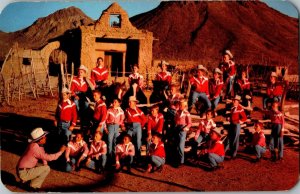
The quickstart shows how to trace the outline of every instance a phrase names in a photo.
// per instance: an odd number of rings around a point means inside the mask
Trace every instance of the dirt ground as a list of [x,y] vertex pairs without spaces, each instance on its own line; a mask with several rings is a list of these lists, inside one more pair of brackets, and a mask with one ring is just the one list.
[[[117,192],[138,191],[142,192],[157,191],[264,191],[283,191],[292,189],[298,183],[299,177],[299,147],[292,146],[287,139],[284,150],[284,161],[272,163],[269,159],[271,154],[268,150],[265,156],[267,158],[258,163],[251,163],[254,156],[244,152],[244,147],[240,146],[239,152],[236,160],[226,161],[224,169],[213,172],[207,171],[207,166],[204,162],[192,159],[188,159],[183,167],[179,168],[175,168],[167,164],[161,173],[145,173],[145,169],[140,167],[132,169],[132,174],[128,174],[124,172],[117,173],[109,172],[103,175],[99,175],[87,169],[83,169],[78,172],[67,173],[61,171],[54,165],[50,164],[52,169],[49,175],[43,184],[43,188],[53,192]],[[40,98],[37,100],[25,100],[21,102],[15,102],[10,106],[0,107],[1,150],[1,179],[3,183],[10,191],[17,192],[26,192],[17,185],[18,180],[15,168],[19,158],[26,148],[28,138],[31,130],[36,127],[43,127],[44,130],[55,131],[52,120],[53,120],[57,101],[56,98]],[[298,114],[299,109],[289,109],[291,114]],[[254,104],[258,105],[261,99],[257,99]],[[289,105],[295,102],[288,102]]]

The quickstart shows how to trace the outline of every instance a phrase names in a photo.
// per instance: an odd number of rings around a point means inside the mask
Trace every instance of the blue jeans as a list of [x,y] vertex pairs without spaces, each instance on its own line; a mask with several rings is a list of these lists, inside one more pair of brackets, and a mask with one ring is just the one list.
[[177,146],[178,154],[179,152],[180,163],[183,164],[184,162],[184,152],[186,137],[186,131],[180,131],[178,135],[179,141]]
[[280,124],[273,124],[271,134],[269,146],[271,153],[273,153],[274,155],[275,149],[276,148],[277,148],[279,153],[279,157],[283,158],[283,147],[284,149],[283,137],[280,136],[281,131],[282,129],[282,125]]
[[78,113],[81,109],[85,110],[87,109],[89,105],[83,94],[85,93],[82,92],[76,92],[76,96],[77,95],[81,98],[78,100],[74,98],[74,102],[76,106]]
[[69,130],[70,124],[70,122],[66,122],[60,121],[58,123],[58,133],[61,138],[62,138],[63,144],[65,144],[65,145],[69,142],[70,136],[73,133]]
[[216,154],[212,153],[208,153],[208,157],[211,167],[215,167],[220,163],[224,161],[224,156],[220,156]]
[[100,168],[104,169],[106,164],[107,158],[106,154],[102,154],[99,159],[99,160],[94,159],[96,158],[91,159],[91,161],[87,164],[86,165],[87,168],[94,169]]
[[133,156],[128,155],[123,158],[118,159],[121,161],[119,161],[121,166],[127,165],[125,166],[131,166],[131,165],[133,162]]
[[278,100],[276,101],[281,102],[282,96],[275,96],[272,98],[265,96],[263,99],[263,108],[266,109],[267,107],[267,105],[269,102],[273,102],[274,100]]
[[227,79],[226,94],[229,96],[231,96],[231,92],[233,85],[235,77],[235,75],[233,76],[229,76]]
[[261,158],[261,155],[265,153],[266,152],[266,148],[259,145],[255,145],[255,153],[257,158]]
[[107,125],[108,131],[109,131],[108,136],[108,155],[111,156],[112,156],[112,153],[115,153],[116,141],[116,140],[119,135],[119,126],[118,124],[110,125],[111,124]]
[[201,93],[194,91],[192,94],[192,102],[189,103],[189,109],[193,107],[191,106],[196,103],[194,102],[198,101],[196,100],[200,98],[203,100],[204,100],[204,102],[207,108],[211,108],[211,103],[206,94],[206,93],[201,92]]
[[239,145],[239,138],[240,134],[241,126],[240,124],[231,124],[229,132],[228,131],[229,141],[230,150],[233,158],[234,157],[235,157],[237,153]]
[[203,140],[206,141],[209,139],[209,134],[205,133],[200,133],[200,134],[196,141],[199,145]]
[[[71,172],[72,170],[72,165],[70,163],[66,163],[65,171],[67,172]],[[76,159],[74,158],[70,158],[70,162],[74,165],[76,164]]]
[[142,133],[141,124],[139,123],[131,123],[133,124],[128,127],[128,129],[127,134],[131,136],[133,140],[134,146],[135,144],[136,155],[139,156],[140,156],[140,150],[142,142],[141,141],[142,137]]
[[160,167],[160,166],[165,164],[165,159],[158,156],[156,156],[152,155],[151,157],[150,155],[150,162],[153,163],[156,167]]
[[211,105],[213,110],[215,110],[216,109],[218,104],[220,100],[220,96],[218,96],[218,97],[212,100],[211,101]]

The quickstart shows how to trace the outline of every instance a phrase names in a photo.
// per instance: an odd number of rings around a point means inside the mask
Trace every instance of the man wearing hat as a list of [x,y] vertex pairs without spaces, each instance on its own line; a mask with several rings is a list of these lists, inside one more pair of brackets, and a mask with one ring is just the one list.
[[230,50],[225,50],[223,54],[222,62],[219,65],[219,69],[221,69],[223,73],[223,81],[226,85],[226,89],[225,93],[227,96],[231,96],[231,93],[234,80],[236,73],[235,63],[233,60],[233,56]]
[[97,87],[98,89],[105,84],[108,78],[108,72],[107,68],[104,67],[104,61],[102,57],[98,57],[97,60],[96,67],[92,69],[91,74],[91,79],[95,81],[96,85],[96,89]]
[[67,88],[63,88],[62,91],[62,98],[58,103],[55,116],[54,125],[58,127],[58,133],[61,138],[62,138],[62,142],[66,145],[68,143],[70,135],[71,135],[73,130],[76,125],[77,117],[77,112],[75,103],[69,99],[70,95],[68,94],[72,93]]
[[[86,79],[86,74],[88,70],[84,65],[80,65],[80,66],[78,69],[78,76],[73,78],[70,89],[73,97],[74,97],[74,101],[77,107],[78,112],[81,109],[85,110],[88,106],[88,102],[85,99],[86,93],[90,87],[91,91],[95,89],[95,83],[94,81],[87,78]],[[79,100],[81,100],[84,102],[83,105],[84,106],[80,106]]]
[[283,93],[283,85],[276,81],[278,76],[277,76],[276,72],[272,72],[270,76],[270,80],[267,85],[267,95],[264,97],[263,102],[263,108],[266,109],[267,109],[267,103],[270,102],[277,100],[275,101],[281,102],[282,97]]
[[240,96],[236,95],[233,99],[233,107],[231,108],[230,123],[230,128],[228,132],[229,142],[230,150],[232,159],[235,159],[238,149],[239,145],[239,139],[241,127],[241,123],[245,122],[247,119],[246,115],[244,111],[244,110],[240,104],[241,98]]
[[[35,191],[40,191],[42,184],[50,171],[50,167],[47,165],[47,161],[52,161],[58,159],[58,157],[62,155],[66,148],[66,146],[61,146],[60,151],[54,154],[49,154],[45,153],[43,146],[46,142],[46,135],[49,133],[40,128],[35,128],[31,133],[31,139],[27,140],[30,142],[25,152],[21,157],[18,162],[17,167],[17,175],[23,183],[30,181],[30,190]],[[39,160],[43,162],[43,165],[37,165]]]
[[223,168],[223,163],[225,155],[224,145],[222,141],[220,140],[222,133],[221,135],[221,130],[218,128],[215,128],[211,129],[209,134],[210,136],[210,143],[208,144],[209,146],[208,148],[203,150],[202,153],[203,154],[208,158],[211,168],[212,171],[216,170],[220,168]]
[[222,72],[219,68],[215,68],[213,72],[213,76],[214,76],[211,80],[210,78],[209,86],[209,90],[212,107],[212,110],[215,111],[219,102],[221,93],[222,92],[223,84],[223,80],[219,77],[222,76]]
[[133,141],[135,145],[136,152],[136,156],[139,157],[140,155],[140,149],[142,144],[141,139],[142,141],[142,128],[145,124],[147,119],[143,112],[135,105],[139,102],[138,101],[135,96],[130,96],[129,99],[129,109],[128,107],[125,111],[125,119],[127,122],[126,127],[127,125],[127,132],[133,139]]
[[206,110],[207,109],[211,108],[211,103],[209,99],[209,93],[208,82],[208,78],[203,75],[207,72],[207,69],[202,65],[198,65],[197,76],[197,77],[194,76],[189,80],[194,89],[192,92],[192,97],[189,101],[189,106],[188,110],[190,111],[193,105],[197,100],[197,99],[201,98],[204,102],[206,106]]
[[168,83],[167,84],[168,87],[170,85],[172,81],[172,77],[170,72],[168,70],[167,72],[167,67],[168,63],[166,61],[162,61],[159,66],[160,67],[162,71],[157,74],[156,76],[156,80],[164,82]]

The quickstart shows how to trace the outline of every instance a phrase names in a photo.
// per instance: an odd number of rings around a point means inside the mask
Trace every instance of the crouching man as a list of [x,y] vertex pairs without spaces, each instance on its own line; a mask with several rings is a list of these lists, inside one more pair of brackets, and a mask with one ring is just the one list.
[[[45,153],[43,146],[46,142],[46,135],[49,133],[40,128],[35,128],[31,133],[31,139],[27,140],[30,142],[25,152],[21,157],[17,165],[17,176],[21,179],[22,183],[30,181],[30,186],[29,191],[40,191],[42,184],[50,171],[50,167],[47,165],[47,161],[52,161],[58,159],[66,149],[66,145],[61,147],[59,152],[53,154],[49,154]],[[40,159],[43,163],[43,165],[36,165]]]

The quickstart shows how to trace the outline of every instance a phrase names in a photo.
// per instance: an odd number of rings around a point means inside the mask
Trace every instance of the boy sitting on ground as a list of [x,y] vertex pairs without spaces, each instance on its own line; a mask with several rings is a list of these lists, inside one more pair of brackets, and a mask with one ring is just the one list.
[[125,134],[123,138],[123,139],[122,143],[117,145],[116,148],[116,170],[118,171],[122,170],[125,165],[127,168],[128,173],[131,173],[131,167],[135,153],[135,148],[131,141],[131,136],[127,134]]
[[161,140],[162,136],[160,133],[153,133],[152,136],[152,142],[149,147],[149,154],[147,159],[148,165],[147,173],[148,172],[153,172],[156,170],[160,171],[161,173],[164,163],[165,165],[165,153],[164,144]]

